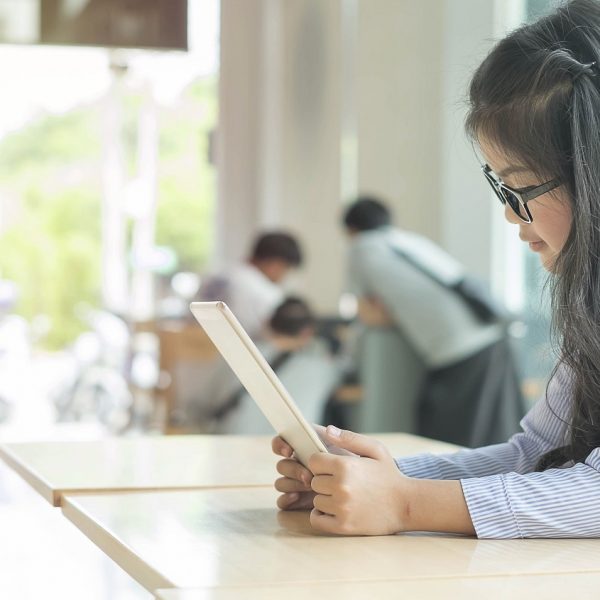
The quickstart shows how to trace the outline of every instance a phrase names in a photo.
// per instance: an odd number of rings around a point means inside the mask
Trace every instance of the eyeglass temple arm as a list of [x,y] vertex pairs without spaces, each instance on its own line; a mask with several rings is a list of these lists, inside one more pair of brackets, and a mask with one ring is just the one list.
[[535,187],[534,188],[524,192],[520,192],[521,197],[524,203],[525,202],[542,195],[553,189],[554,189],[560,185],[560,182],[556,179],[555,179]]

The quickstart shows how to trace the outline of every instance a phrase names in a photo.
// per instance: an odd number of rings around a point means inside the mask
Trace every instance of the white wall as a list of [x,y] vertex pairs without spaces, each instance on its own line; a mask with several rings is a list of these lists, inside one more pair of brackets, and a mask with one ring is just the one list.
[[441,77],[442,94],[440,106],[442,126],[438,158],[442,175],[440,217],[442,225],[440,243],[473,272],[489,278],[492,261],[493,210],[498,208],[491,200],[489,187],[482,176],[479,164],[464,131],[464,121],[467,111],[468,87],[471,76],[489,50],[494,37],[495,6],[493,2],[477,0],[443,0],[443,17]]
[[440,103],[441,84],[440,80],[443,14],[439,0],[402,1],[380,0],[363,0],[359,5],[358,36],[358,55],[356,73],[358,140],[358,189],[378,194],[390,204],[399,225],[421,232],[439,241],[440,179],[437,172],[441,124]]
[[221,4],[221,29],[219,103],[219,122],[217,142],[218,187],[217,230],[215,256],[217,265],[239,257],[245,253],[257,220],[259,195],[258,150],[262,144],[260,122],[262,103],[261,93],[263,72],[261,62],[261,47],[263,36],[265,4],[262,0],[223,0]]
[[443,132],[439,161],[443,171],[441,203],[441,244],[453,254],[472,271],[488,279],[498,293],[505,293],[508,286],[507,274],[510,269],[514,289],[514,270],[520,264],[519,260],[507,260],[507,249],[512,231],[504,221],[503,212],[482,176],[474,151],[464,133],[464,120],[467,109],[469,81],[476,68],[485,57],[495,41],[522,22],[524,14],[524,0],[444,0],[442,71],[442,97],[441,104]]
[[338,224],[340,208],[340,148],[341,2],[323,2],[319,0],[222,0],[219,156],[219,236],[218,257],[224,260],[234,260],[244,255],[253,236],[260,229],[278,227],[290,230],[301,238],[307,259],[307,265],[296,278],[295,284],[322,311],[335,311],[343,277],[343,250],[342,235]]

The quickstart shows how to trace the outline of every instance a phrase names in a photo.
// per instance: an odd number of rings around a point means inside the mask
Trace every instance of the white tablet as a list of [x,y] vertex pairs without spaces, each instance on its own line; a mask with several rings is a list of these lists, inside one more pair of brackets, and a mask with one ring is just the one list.
[[297,406],[273,370],[252,341],[239,322],[224,302],[193,302],[190,306],[191,311],[252,398],[257,404],[278,435],[284,439],[292,446],[299,461],[306,466],[309,457],[316,452],[327,452],[327,449],[311,425],[305,420]]

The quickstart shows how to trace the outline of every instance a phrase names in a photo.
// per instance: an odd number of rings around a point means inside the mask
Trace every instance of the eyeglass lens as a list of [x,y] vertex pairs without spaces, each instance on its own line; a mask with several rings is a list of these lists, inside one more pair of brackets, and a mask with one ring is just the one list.
[[515,213],[520,218],[525,221],[529,221],[530,219],[523,206],[516,195],[508,189],[486,172],[484,172],[486,179],[494,191],[496,195],[502,204],[508,203],[510,207]]

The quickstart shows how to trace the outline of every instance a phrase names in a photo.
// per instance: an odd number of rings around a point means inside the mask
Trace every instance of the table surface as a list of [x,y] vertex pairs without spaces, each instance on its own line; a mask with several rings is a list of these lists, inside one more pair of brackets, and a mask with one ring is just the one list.
[[311,529],[307,512],[279,512],[275,507],[276,491],[269,487],[247,487],[164,492],[66,496],[63,503],[63,513],[146,589],[216,587],[229,585],[248,586],[279,584],[302,585],[335,581],[343,582],[429,579],[444,577],[488,577],[512,575],[600,572],[600,540],[480,540],[459,536],[432,534],[409,534],[375,537],[344,537],[321,534]]
[[[275,468],[277,457],[272,454],[269,436],[225,436],[192,435],[127,438],[115,438],[86,442],[9,443],[0,446],[0,457],[46,499],[58,507],[64,494],[174,489],[189,489],[209,487],[271,485],[276,477]],[[395,433],[374,435],[386,444],[392,454],[398,456],[422,452],[449,452],[455,450],[456,446],[411,435]]]
[[299,586],[295,584],[281,585],[187,589],[165,589],[156,591],[156,599],[161,600],[282,600],[305,600],[309,598],[342,598],[346,600],[363,600],[367,598],[418,598],[422,600],[445,598],[460,598],[464,600],[507,600],[530,600],[537,597],[546,600],[563,600],[570,597],[580,600],[597,600],[600,587],[600,573],[588,574],[535,575],[523,576],[452,578],[444,578],[425,580],[405,580],[345,583],[341,582],[315,583]]

